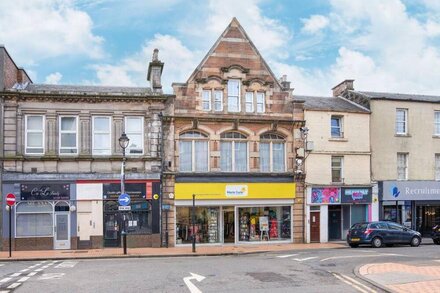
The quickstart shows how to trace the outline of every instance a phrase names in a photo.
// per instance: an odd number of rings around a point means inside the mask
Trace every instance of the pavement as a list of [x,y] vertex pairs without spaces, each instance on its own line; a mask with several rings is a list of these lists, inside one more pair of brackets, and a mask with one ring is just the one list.
[[10,259],[8,251],[0,251],[0,261],[46,260],[69,259],[87,259],[110,258],[126,258],[155,257],[213,256],[220,255],[237,255],[270,252],[295,250],[322,249],[347,248],[346,242],[340,242],[301,244],[291,244],[247,245],[222,245],[196,246],[196,252],[193,254],[191,245],[166,248],[128,248],[125,256],[122,248],[110,248],[82,250],[49,250],[27,251],[12,251],[12,256]]

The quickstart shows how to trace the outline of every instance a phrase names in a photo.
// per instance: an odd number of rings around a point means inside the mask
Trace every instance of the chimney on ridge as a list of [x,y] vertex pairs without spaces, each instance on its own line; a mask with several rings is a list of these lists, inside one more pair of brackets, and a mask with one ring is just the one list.
[[346,79],[348,80],[345,80],[334,87],[332,89],[334,98],[335,97],[337,97],[341,95],[344,91],[349,90],[354,90],[354,85],[353,87],[354,80],[350,79]]
[[158,55],[159,51],[158,49],[154,49],[153,53],[152,60],[149,64],[148,70],[147,79],[150,83],[153,90],[153,92],[162,93],[162,90],[161,77],[163,69],[164,63],[159,60]]

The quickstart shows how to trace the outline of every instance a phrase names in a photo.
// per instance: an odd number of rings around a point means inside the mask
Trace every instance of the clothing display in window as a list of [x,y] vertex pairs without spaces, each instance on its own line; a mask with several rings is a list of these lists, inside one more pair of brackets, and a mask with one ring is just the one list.
[[240,240],[243,241],[248,241],[249,239],[249,217],[245,214],[243,214],[240,218]]

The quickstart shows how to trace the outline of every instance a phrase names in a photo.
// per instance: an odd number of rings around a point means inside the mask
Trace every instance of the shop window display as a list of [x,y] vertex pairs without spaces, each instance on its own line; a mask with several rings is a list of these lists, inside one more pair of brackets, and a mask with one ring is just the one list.
[[239,208],[239,241],[268,241],[291,240],[291,210],[290,206],[279,206],[277,207],[253,207]]
[[193,232],[192,213],[192,207],[177,207],[176,212],[177,212],[176,217],[177,222],[176,227],[176,236],[177,234],[176,242],[177,244],[188,243],[192,243],[192,238],[194,234],[197,243],[218,243],[220,239],[219,234],[219,207],[197,207],[195,210],[195,221],[194,230]]

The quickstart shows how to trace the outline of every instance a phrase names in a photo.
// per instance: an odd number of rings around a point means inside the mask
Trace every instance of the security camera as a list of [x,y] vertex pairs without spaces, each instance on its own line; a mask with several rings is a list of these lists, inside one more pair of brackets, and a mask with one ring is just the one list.
[[303,135],[307,135],[309,130],[308,127],[304,126],[305,127],[300,127],[300,130]]

